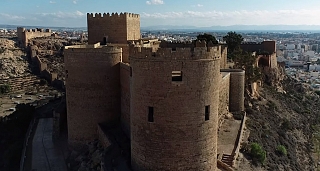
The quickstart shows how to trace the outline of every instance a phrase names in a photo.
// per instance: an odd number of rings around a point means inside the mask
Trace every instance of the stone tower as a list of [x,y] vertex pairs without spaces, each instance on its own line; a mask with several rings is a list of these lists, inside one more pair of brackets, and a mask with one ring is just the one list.
[[244,99],[245,81],[245,71],[240,69],[221,69],[221,72],[229,72],[230,74],[230,79],[229,106],[229,111],[232,112],[236,112],[243,111],[244,109]]
[[75,147],[97,138],[97,127],[98,123],[105,123],[112,124],[119,121],[120,113],[120,83],[119,62],[121,61],[122,53],[122,49],[118,47],[102,46],[96,44],[94,45],[87,45],[69,46],[65,48],[65,53],[66,85],[66,94],[68,117],[68,140],[70,145]]
[[219,85],[221,80],[220,71],[220,62],[221,46],[214,47],[176,48],[160,48],[157,50],[149,48],[134,48],[130,53],[131,79],[131,99],[130,103],[131,121],[131,163],[134,171],[193,171],[197,170],[210,171],[215,171],[217,166],[217,138],[219,94]]
[[137,40],[141,38],[140,29],[140,15],[136,14],[128,13],[115,13],[110,14],[108,13],[100,14],[102,13],[96,14],[87,14],[88,36],[88,43],[93,44],[99,42],[104,43],[102,44],[108,43],[125,44],[129,41],[133,40]]

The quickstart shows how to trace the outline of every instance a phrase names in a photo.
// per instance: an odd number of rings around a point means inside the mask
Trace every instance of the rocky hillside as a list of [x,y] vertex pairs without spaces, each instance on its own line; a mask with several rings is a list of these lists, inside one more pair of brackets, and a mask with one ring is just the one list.
[[[253,170],[284,170],[288,171],[315,170],[315,163],[319,162],[313,160],[313,154],[315,147],[313,144],[313,135],[315,132],[314,127],[320,124],[320,115],[319,96],[313,92],[307,87],[290,78],[285,78],[281,83],[282,87],[284,91],[278,92],[275,87],[266,85],[259,90],[260,97],[256,99],[246,97],[246,109],[248,118],[249,118],[246,125],[250,133],[247,143],[243,144],[242,150],[246,157],[250,161],[254,160],[250,150],[250,145],[253,143],[259,143],[266,152],[266,159],[263,164],[256,164]],[[279,152],[279,148],[281,146],[285,147],[286,154]],[[255,164],[259,162],[251,162]]]
[[14,41],[12,40],[7,39],[3,38],[0,38],[0,79],[2,79],[10,77],[18,77],[30,74],[27,60],[25,60],[25,54],[21,49],[16,46]]

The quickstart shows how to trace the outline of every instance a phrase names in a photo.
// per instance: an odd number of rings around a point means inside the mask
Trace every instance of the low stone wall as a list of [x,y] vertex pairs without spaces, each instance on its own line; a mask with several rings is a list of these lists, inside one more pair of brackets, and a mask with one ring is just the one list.
[[32,58],[32,62],[37,66],[36,70],[39,72],[42,77],[43,77],[50,83],[54,82],[54,81],[59,78],[56,77],[58,77],[57,73],[51,72],[47,70],[47,64],[46,62],[42,62],[42,60],[38,57],[40,56],[36,56]]
[[234,157],[233,163],[235,163],[235,161],[237,158],[238,157],[241,146],[241,144],[243,136],[244,129],[246,120],[246,112],[243,112],[243,117],[240,127],[237,139],[236,141],[234,150],[233,150],[232,154]]
[[217,160],[217,164],[218,168],[223,169],[225,171],[234,171],[234,169],[233,169],[226,164],[219,160]]

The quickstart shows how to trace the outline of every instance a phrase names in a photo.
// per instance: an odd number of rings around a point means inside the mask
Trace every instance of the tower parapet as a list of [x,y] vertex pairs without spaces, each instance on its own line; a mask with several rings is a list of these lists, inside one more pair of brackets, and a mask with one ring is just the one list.
[[87,17],[88,19],[97,18],[106,18],[104,19],[119,17],[125,17],[140,18],[140,16],[141,15],[132,13],[128,13],[124,12],[126,13],[119,13],[121,14],[115,13],[102,13],[104,14],[100,13],[87,13]]
[[153,48],[137,47],[131,48],[130,54],[130,58],[136,58],[148,60],[196,60],[207,59],[211,59],[215,60],[220,59],[221,53],[221,48],[220,46],[217,46],[213,47],[206,47],[184,48],[159,48],[157,49]]
[[141,38],[140,31],[140,15],[131,13],[119,13],[121,14],[115,13],[87,13],[88,31],[88,44],[94,44],[98,42],[104,43],[114,43],[127,44],[127,42],[133,40],[137,40]]

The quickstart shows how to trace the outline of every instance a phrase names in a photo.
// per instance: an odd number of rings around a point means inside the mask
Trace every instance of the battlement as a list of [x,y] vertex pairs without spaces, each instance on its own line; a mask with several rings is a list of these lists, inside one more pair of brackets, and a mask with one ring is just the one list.
[[97,44],[87,45],[81,45],[67,46],[65,47],[65,51],[66,53],[70,52],[75,53],[84,53],[88,52],[97,53],[122,53],[122,49],[121,47],[113,46],[100,45],[100,43],[95,43]]
[[104,14],[98,13],[87,13],[87,17],[88,19],[97,18],[102,18],[106,19],[111,18],[113,19],[118,17],[119,18],[140,18],[140,15],[138,14],[129,13],[125,12],[126,13],[119,13],[121,14],[115,13],[102,13]]
[[19,27],[17,28],[18,32],[33,33],[51,33],[51,29],[44,29],[40,28],[30,29],[26,29],[22,27]]
[[221,47],[219,46],[216,46],[212,47],[206,47],[184,48],[161,48],[155,49],[157,48],[138,47],[134,47],[130,49],[130,58],[133,59],[155,60],[216,60],[221,58]]

